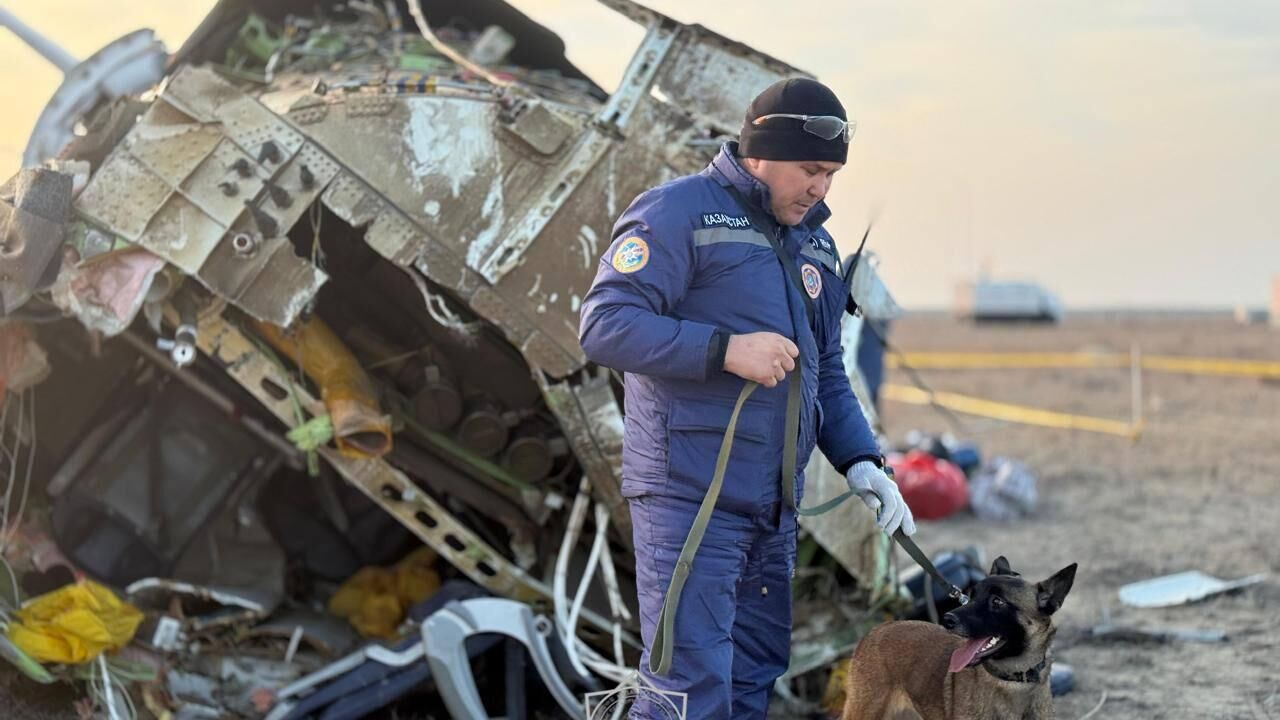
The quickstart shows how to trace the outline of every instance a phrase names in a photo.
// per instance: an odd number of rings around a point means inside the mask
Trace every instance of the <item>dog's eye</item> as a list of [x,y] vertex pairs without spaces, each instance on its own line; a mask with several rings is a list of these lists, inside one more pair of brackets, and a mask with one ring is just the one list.
[[992,608],[997,610],[1005,608],[1007,604],[1005,600],[998,596],[992,595],[990,601]]

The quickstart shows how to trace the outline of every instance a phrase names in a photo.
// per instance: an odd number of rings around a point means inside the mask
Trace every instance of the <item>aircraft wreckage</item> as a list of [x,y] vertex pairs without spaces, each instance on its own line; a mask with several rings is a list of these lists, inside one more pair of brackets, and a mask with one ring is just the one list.
[[[9,487],[29,473],[32,513],[7,505],[5,546],[12,562],[39,579],[61,564],[117,591],[144,615],[133,643],[167,660],[169,696],[177,708],[209,707],[208,716],[360,717],[431,680],[454,717],[487,717],[471,667],[494,662],[466,638],[495,631],[523,645],[544,683],[528,701],[583,718],[582,693],[630,683],[638,651],[629,516],[619,492],[623,405],[618,377],[587,362],[577,342],[578,313],[617,214],[643,189],[704,167],[724,139],[736,136],[743,106],[769,82],[803,72],[700,26],[682,24],[628,0],[600,0],[646,30],[616,92],[608,95],[566,60],[559,38],[501,1],[327,2],[222,0],[177,53],[168,57],[145,30],[123,38],[81,64],[65,58],[66,81],[36,126],[22,171],[0,191],[0,296],[3,300]],[[893,590],[888,547],[863,515],[850,507],[806,520],[797,583],[796,651],[780,694],[794,704],[821,697],[827,667],[846,654],[870,605]],[[851,279],[857,301],[875,318],[896,310],[865,257]],[[818,455],[808,466],[813,499],[834,496],[845,483]],[[497,696],[524,703],[510,666],[499,645]],[[371,676],[400,689],[374,701],[363,692]],[[851,369],[862,318],[850,315],[845,328]],[[850,378],[871,415],[861,377]]]

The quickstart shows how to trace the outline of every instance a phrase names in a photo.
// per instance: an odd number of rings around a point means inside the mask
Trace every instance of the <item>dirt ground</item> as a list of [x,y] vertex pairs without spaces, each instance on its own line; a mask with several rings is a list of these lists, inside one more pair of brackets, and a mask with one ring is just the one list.
[[[916,539],[928,553],[978,543],[989,559],[1003,553],[1022,574],[1039,579],[1074,561],[1080,563],[1075,585],[1060,614],[1057,659],[1076,669],[1076,690],[1057,700],[1057,717],[1075,720],[1094,708],[1105,691],[1108,699],[1094,718],[1280,719],[1280,497],[1280,382],[1148,372],[1144,374],[1146,430],[1136,444],[1117,436],[1012,425],[963,415],[960,420],[986,456],[1005,455],[1026,461],[1039,475],[1040,507],[1034,518],[1010,524],[987,524],[966,513],[942,521],[922,523]],[[1075,315],[1060,327],[974,327],[937,314],[907,317],[892,326],[890,342],[906,351],[1126,351],[1136,341],[1143,353],[1280,360],[1280,329],[1237,325],[1227,316]],[[1060,411],[1119,419],[1129,418],[1130,386],[1128,370],[921,371],[921,377],[933,388]],[[1192,569],[1226,579],[1262,572],[1272,575],[1263,585],[1194,605],[1160,610],[1129,609],[1120,604],[1117,590],[1126,583]],[[1219,644],[1108,644],[1071,642],[1071,634],[1100,622],[1107,611],[1114,623],[1147,628],[1201,628],[1226,630],[1229,640]],[[895,439],[910,429],[948,430],[947,421],[930,408],[883,401],[884,421]],[[888,382],[909,384],[908,375],[899,369],[889,373]]]

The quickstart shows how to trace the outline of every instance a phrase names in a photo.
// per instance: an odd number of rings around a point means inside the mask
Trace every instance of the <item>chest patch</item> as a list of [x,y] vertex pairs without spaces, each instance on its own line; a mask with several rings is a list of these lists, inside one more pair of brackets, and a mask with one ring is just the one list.
[[646,242],[638,237],[632,237],[624,240],[617,247],[611,261],[613,268],[620,273],[631,273],[640,270],[647,264],[650,252]]
[[701,223],[703,228],[707,228],[724,227],[736,229],[746,229],[752,227],[749,218],[745,216],[733,216],[722,213],[701,213]]
[[801,268],[801,273],[802,279],[806,293],[815,300],[820,294],[822,289],[822,280],[821,275],[818,269],[812,265],[806,263]]

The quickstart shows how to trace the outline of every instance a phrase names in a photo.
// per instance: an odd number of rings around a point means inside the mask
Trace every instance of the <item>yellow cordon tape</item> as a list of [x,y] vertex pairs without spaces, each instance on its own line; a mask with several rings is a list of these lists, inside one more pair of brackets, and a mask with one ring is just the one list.
[[928,392],[914,387],[891,384],[884,384],[881,389],[882,396],[889,400],[918,405],[937,405],[957,412],[1013,422],[1061,429],[1082,430],[1115,435],[1135,439],[1141,434],[1142,426],[1116,420],[1062,413],[984,399],[948,392]]
[[[886,357],[886,364],[892,368],[904,366],[916,369],[1049,369],[1129,367],[1132,360],[1129,353],[981,353],[959,352],[909,352]],[[1140,360],[1141,367],[1146,370],[1203,375],[1235,376],[1280,379],[1280,362],[1214,358],[1167,356],[1142,356]]]

